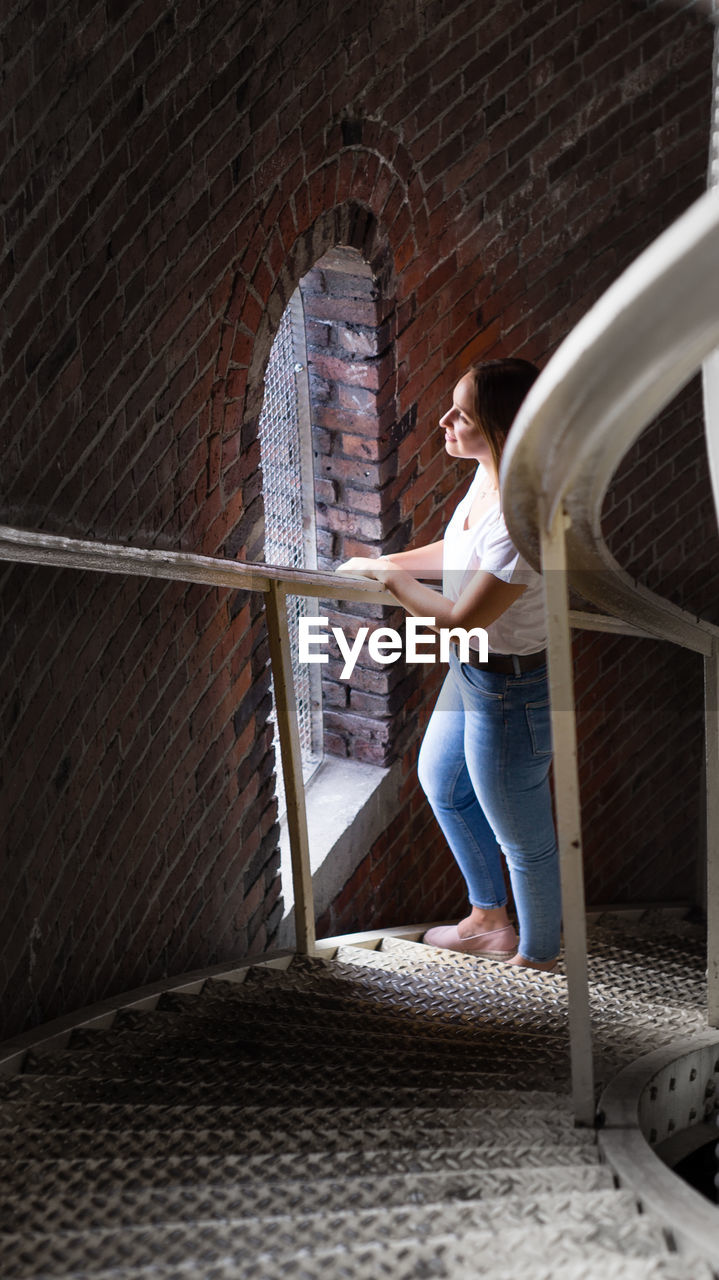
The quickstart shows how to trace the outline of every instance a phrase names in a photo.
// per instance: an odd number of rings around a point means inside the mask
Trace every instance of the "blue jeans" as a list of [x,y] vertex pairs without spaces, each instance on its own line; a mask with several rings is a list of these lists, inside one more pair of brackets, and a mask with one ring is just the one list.
[[557,846],[548,776],[552,755],[551,730],[546,668],[542,667],[517,676],[494,673],[461,663],[452,649],[449,671],[426,731],[418,762],[419,780],[467,884],[471,904],[483,908],[496,908],[507,903],[502,857],[506,858],[519,925],[519,953],[533,962],[553,959],[559,951],[561,908]]

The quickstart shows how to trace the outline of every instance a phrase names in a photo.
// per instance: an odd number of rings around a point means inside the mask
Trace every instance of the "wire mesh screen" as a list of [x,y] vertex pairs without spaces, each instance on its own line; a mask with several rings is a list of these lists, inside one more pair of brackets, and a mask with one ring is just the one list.
[[714,32],[714,77],[713,92],[711,92],[711,134],[709,152],[709,187],[719,187],[719,25]]
[[288,307],[284,313],[271,353],[266,374],[263,406],[260,422],[260,435],[265,511],[265,558],[268,563],[304,567],[304,504],[297,389],[296,380],[300,372],[294,351],[292,317]]
[[[284,313],[271,352],[266,372],[263,405],[260,421],[260,438],[265,516],[265,562],[277,565],[304,568],[316,568],[316,549],[314,523],[314,501],[305,338],[301,299],[296,293]],[[290,596],[287,600],[288,624],[304,778],[308,778],[322,759],[321,692],[321,674],[318,666],[298,663],[298,619],[311,611],[305,598]],[[284,790],[278,758],[278,796],[280,812],[285,808]]]

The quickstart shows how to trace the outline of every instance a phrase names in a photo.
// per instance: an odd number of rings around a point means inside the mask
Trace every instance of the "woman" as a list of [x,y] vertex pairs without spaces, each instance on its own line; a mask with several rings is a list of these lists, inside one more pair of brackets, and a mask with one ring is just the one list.
[[[437,627],[486,628],[489,644],[488,662],[480,663],[478,643],[470,652],[470,663],[461,663],[453,647],[448,673],[422,743],[418,767],[420,781],[467,884],[471,911],[455,925],[432,928],[423,936],[426,943],[536,969],[553,969],[559,948],[561,912],[557,849],[548,777],[552,754],[545,652],[546,633],[541,576],[531,569],[513,546],[500,508],[499,465],[508,430],[538,370],[526,361],[511,358],[472,366],[454,388],[452,408],[439,420],[447,454],[478,463],[469,491],[453,513],[443,541],[377,559],[358,557],[345,562],[339,571],[374,578],[382,582],[411,615],[435,617]],[[508,867],[519,926],[519,939],[508,917],[503,859]],[[442,594],[418,579],[442,579]]]

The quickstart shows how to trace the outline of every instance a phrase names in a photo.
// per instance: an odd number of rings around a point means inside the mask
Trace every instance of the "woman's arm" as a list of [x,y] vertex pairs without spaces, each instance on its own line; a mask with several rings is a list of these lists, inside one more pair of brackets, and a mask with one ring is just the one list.
[[375,571],[381,567],[389,567],[396,568],[422,578],[442,580],[443,540],[435,543],[388,555],[383,555],[378,558],[366,557],[355,557],[341,564],[335,572],[351,575],[376,577]]
[[527,587],[523,584],[507,583],[486,571],[478,571],[455,602],[418,581],[411,573],[381,558],[377,560],[368,559],[363,574],[383,583],[405,609],[414,616],[430,616],[435,618],[436,628],[460,627],[466,629],[489,626],[515,602]]

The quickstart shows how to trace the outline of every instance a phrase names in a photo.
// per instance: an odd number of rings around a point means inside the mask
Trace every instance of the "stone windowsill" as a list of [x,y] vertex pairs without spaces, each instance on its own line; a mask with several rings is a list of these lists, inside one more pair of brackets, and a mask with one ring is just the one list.
[[[337,896],[395,813],[400,780],[400,761],[388,768],[335,757],[326,757],[307,785],[306,796],[310,856],[316,917],[320,917]],[[277,946],[294,946],[294,898],[289,840],[286,819],[284,815],[280,821],[281,870],[284,902],[284,916],[278,932]]]

